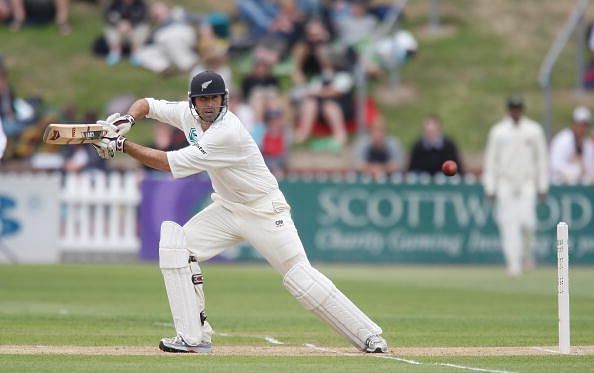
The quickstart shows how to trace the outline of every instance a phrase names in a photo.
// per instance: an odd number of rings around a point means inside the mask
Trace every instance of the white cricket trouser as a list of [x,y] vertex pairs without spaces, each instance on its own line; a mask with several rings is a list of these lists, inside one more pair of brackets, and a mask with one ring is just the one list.
[[240,204],[221,200],[217,194],[213,194],[213,203],[192,218],[183,226],[189,251],[200,262],[205,261],[227,249],[245,240],[249,242],[277,271],[283,275],[296,263],[300,261],[307,261],[306,254],[290,214],[290,208],[281,191],[277,190],[269,195],[248,205]]
[[508,272],[511,275],[516,276],[522,274],[522,261],[524,257],[528,260],[533,260],[533,251],[534,233],[536,225],[536,196],[531,193],[522,193],[515,195],[513,194],[497,196],[497,203],[496,220],[498,225]]

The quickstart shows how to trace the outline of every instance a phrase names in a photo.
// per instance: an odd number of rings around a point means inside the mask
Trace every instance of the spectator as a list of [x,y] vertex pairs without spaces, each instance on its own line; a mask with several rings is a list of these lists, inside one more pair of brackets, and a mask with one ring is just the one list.
[[280,84],[277,78],[272,75],[272,65],[265,59],[256,57],[251,73],[243,79],[242,86],[242,94],[246,99],[254,111],[254,118],[257,123],[263,123],[265,112],[269,103],[279,96],[280,92]]
[[229,94],[229,110],[236,114],[259,146],[261,146],[262,139],[264,132],[264,123],[257,123],[255,120],[254,112],[251,106],[245,102],[240,94],[236,93],[236,90],[231,90]]
[[180,7],[170,8],[162,2],[158,2],[151,5],[150,10],[150,15],[155,27],[152,33],[152,43],[141,47],[137,54],[138,59],[143,67],[157,73],[163,73],[174,70],[188,72],[198,62],[198,56],[196,52],[196,30],[195,26],[199,23],[198,17],[193,16]]
[[47,22],[52,13],[55,14],[55,21],[58,28],[62,34],[66,35],[71,32],[71,28],[68,22],[69,10],[69,0],[40,0],[27,5],[25,0],[10,0],[10,5],[6,7],[7,11],[12,11],[12,21],[10,28],[14,31],[20,30],[27,20],[28,16],[26,8],[32,8],[28,10],[35,12],[32,22],[39,23],[43,23]]
[[571,128],[566,128],[562,130],[552,139],[550,147],[550,161],[551,181],[557,183],[567,183],[572,184],[587,178],[587,173],[584,156],[584,151],[586,147],[591,146],[588,132],[591,122],[591,113],[589,109],[583,106],[579,106],[574,109],[572,117],[573,121]]
[[584,166],[586,171],[586,175],[584,179],[585,182],[590,182],[590,183],[594,182],[594,133],[591,133],[587,135],[584,146],[584,153],[583,157],[584,161]]
[[287,169],[288,155],[286,129],[287,128],[283,111],[279,108],[275,109],[268,109],[265,115],[265,119],[266,127],[262,141],[261,148],[265,163],[273,174],[278,177],[284,173]]
[[318,120],[320,120],[327,124],[332,130],[333,141],[330,145],[330,150],[334,151],[338,151],[347,143],[347,134],[345,122],[353,118],[354,114],[353,77],[348,73],[344,72],[335,72],[330,65],[322,76],[313,80],[309,87],[308,96],[302,101],[299,112],[298,125],[295,135],[295,143],[302,143],[308,139],[312,131],[314,123]]
[[0,23],[4,24],[7,23],[13,19],[13,12],[12,5],[10,0],[0,0]]
[[298,36],[300,27],[306,16],[315,13],[319,8],[319,0],[282,0],[278,1],[266,0],[236,0],[236,6],[237,12],[240,18],[246,23],[248,30],[249,38],[254,41],[268,34],[274,34],[285,39],[289,43]]
[[42,136],[47,126],[51,123],[58,123],[64,120],[63,114],[58,110],[47,110],[35,124],[26,128],[20,136],[15,152],[16,158],[26,159],[31,167],[35,169],[52,170],[57,170],[62,169],[64,162],[63,154],[61,154],[62,146],[46,144],[42,142]]
[[367,41],[376,27],[378,23],[376,18],[368,12],[367,3],[369,1],[363,0],[351,0],[350,11],[336,19],[337,38],[342,45],[349,46],[356,46],[363,42]]
[[292,76],[293,83],[298,86],[304,86],[312,77],[321,75],[323,68],[321,67],[328,63],[330,42],[330,34],[320,19],[312,19],[306,24],[304,39],[295,44],[292,50],[294,66]]
[[377,120],[371,127],[368,134],[361,136],[357,141],[355,145],[355,167],[357,171],[365,175],[368,175],[375,179],[380,179],[395,172],[402,170],[404,156],[400,142],[394,137],[387,134],[385,124],[382,120]]
[[4,69],[0,69],[0,118],[3,123],[4,132],[8,138],[18,137],[25,127],[35,119],[35,113],[33,107],[25,101],[16,97],[15,93],[9,85],[7,73]]
[[440,118],[436,114],[431,114],[425,117],[423,124],[423,133],[420,139],[415,142],[411,152],[408,171],[416,173],[425,173],[434,175],[440,172],[442,164],[447,160],[454,160],[458,165],[458,173],[463,173],[463,165],[456,145],[453,140],[443,135],[442,131]]
[[3,130],[2,121],[0,117],[0,160],[3,158],[4,152],[6,148],[7,143],[7,139],[5,134]]
[[105,17],[106,25],[104,29],[104,33],[109,49],[106,61],[110,66],[119,63],[121,59],[125,42],[131,47],[130,61],[133,65],[140,65],[137,53],[141,47],[146,41],[150,32],[150,28],[147,21],[147,7],[144,0],[112,0],[105,12]]
[[512,96],[507,101],[508,115],[491,129],[488,136],[484,167],[484,185],[487,198],[496,202],[496,212],[495,219],[499,229],[508,275],[514,277],[520,276],[524,270],[532,269],[535,264],[533,247],[536,224],[536,208],[537,196],[543,201],[548,190],[547,159],[547,147],[544,132],[539,124],[523,115],[524,103],[520,97]]
[[223,39],[217,36],[210,24],[204,23],[199,27],[198,53],[200,61],[191,69],[189,76],[190,80],[198,73],[204,70],[208,70],[216,72],[223,77],[226,83],[230,84],[232,80],[232,72],[227,60],[228,43]]

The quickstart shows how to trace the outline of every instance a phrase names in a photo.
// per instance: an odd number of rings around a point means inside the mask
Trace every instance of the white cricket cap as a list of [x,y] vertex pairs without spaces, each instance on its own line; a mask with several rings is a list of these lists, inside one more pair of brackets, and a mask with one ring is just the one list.
[[589,123],[591,120],[591,113],[589,109],[587,107],[583,106],[579,106],[574,109],[573,114],[573,122]]

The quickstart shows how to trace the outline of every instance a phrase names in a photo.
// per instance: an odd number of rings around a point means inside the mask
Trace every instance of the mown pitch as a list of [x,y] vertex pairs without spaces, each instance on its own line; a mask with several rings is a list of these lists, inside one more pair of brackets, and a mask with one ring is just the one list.
[[283,288],[279,275],[264,265],[213,265],[204,264],[208,316],[216,332],[213,343],[214,353],[208,356],[163,354],[156,349],[159,338],[174,335],[161,277],[157,265],[70,265],[48,266],[0,266],[0,368],[12,371],[112,371],[161,371],[167,369],[201,369],[205,371],[309,371],[319,369],[330,372],[354,371],[361,369],[426,372],[483,370],[489,372],[591,371],[594,364],[594,269],[585,267],[571,268],[570,280],[573,355],[561,356],[554,352],[557,343],[556,274],[552,267],[542,268],[519,279],[508,279],[500,267],[319,266],[348,296],[382,326],[391,348],[390,355],[361,355],[327,326],[303,309]]

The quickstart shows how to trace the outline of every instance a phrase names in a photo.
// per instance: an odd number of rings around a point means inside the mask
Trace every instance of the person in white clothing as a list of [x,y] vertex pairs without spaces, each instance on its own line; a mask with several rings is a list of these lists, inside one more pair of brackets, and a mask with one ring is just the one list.
[[[112,158],[116,152],[124,152],[149,167],[172,173],[175,178],[185,177],[202,171],[207,171],[213,186],[212,203],[182,226],[170,221],[162,222],[159,249],[159,263],[163,276],[176,331],[176,337],[162,339],[158,347],[165,352],[211,352],[212,329],[206,318],[202,276],[199,263],[207,260],[243,240],[247,240],[283,277],[283,284],[301,304],[331,326],[363,352],[387,352],[387,342],[380,336],[383,330],[349,300],[328,278],[311,266],[291,217],[290,208],[274,177],[268,169],[256,144],[236,115],[228,110],[228,93],[223,78],[215,72],[203,71],[193,77],[188,94],[189,101],[173,102],[148,98],[137,100],[125,115],[113,114],[104,121],[99,121],[108,131],[105,137],[93,145],[101,156],[107,159]],[[176,151],[165,152],[135,144],[124,137],[136,120],[144,117],[152,118],[171,125],[185,133],[189,146]]]
[[574,184],[580,181],[587,179],[588,175],[586,167],[585,156],[590,153],[588,147],[591,147],[591,141],[588,131],[591,121],[591,112],[587,107],[579,106],[573,110],[573,123],[571,128],[566,128],[562,130],[553,137],[550,148],[550,161],[551,181],[555,183],[561,183]]
[[548,192],[547,149],[545,134],[539,124],[523,115],[524,103],[520,97],[512,96],[507,100],[508,116],[493,126],[488,135],[483,174],[485,191],[488,198],[496,202],[495,217],[500,233],[508,274],[513,277],[521,275],[523,270],[534,268],[534,254],[533,247],[536,224],[536,208],[537,198],[543,200]]
[[3,155],[6,148],[7,140],[6,136],[3,130],[2,124],[2,120],[0,117],[0,161],[3,157]]

